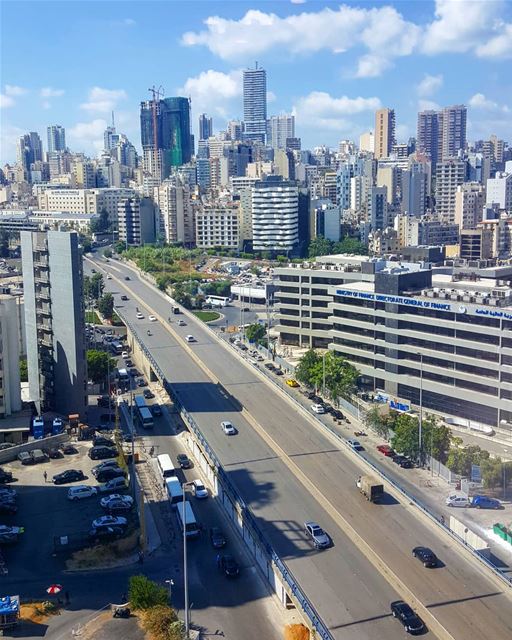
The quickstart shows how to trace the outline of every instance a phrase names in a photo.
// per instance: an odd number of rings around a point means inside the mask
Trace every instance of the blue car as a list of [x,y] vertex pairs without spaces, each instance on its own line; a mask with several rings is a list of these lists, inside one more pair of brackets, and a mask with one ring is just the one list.
[[501,509],[502,507],[500,501],[496,499],[481,495],[477,495],[473,497],[471,503],[471,507],[482,509]]

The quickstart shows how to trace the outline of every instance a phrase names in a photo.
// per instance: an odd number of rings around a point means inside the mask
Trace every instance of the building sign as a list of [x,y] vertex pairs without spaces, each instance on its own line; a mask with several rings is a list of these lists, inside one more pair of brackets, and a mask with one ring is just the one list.
[[382,294],[368,293],[359,291],[343,290],[336,290],[336,295],[361,299],[371,300],[372,301],[399,304],[424,308],[428,308],[446,311],[452,311],[452,305],[448,303],[435,301],[427,301],[416,298],[397,296]]
[[410,405],[393,400],[389,400],[389,406],[390,408],[399,412],[406,412],[410,411]]
[[472,464],[471,467],[471,481],[474,482],[480,483],[481,481],[481,469],[479,465]]

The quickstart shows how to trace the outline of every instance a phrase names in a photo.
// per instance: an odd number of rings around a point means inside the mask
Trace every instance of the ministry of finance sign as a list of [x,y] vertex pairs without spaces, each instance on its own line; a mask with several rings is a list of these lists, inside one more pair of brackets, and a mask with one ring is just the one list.
[[374,301],[379,302],[399,304],[423,308],[428,308],[445,311],[452,311],[452,305],[449,303],[443,303],[436,301],[426,301],[415,298],[388,295],[384,294],[366,293],[366,292],[346,290],[336,290],[336,295],[339,296],[349,297]]

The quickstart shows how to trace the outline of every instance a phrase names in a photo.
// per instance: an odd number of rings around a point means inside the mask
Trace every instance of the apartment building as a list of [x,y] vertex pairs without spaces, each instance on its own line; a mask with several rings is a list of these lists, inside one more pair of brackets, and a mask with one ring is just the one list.
[[219,247],[231,249],[238,249],[239,245],[239,209],[238,204],[230,204],[223,205],[204,205],[198,209],[195,220],[196,224],[196,246],[203,249]]
[[20,351],[19,322],[17,300],[14,296],[0,293],[0,419],[6,418],[14,412],[21,410],[20,363]]
[[119,241],[125,243],[126,246],[139,246],[143,244],[156,242],[156,232],[155,209],[153,200],[149,198],[142,198],[136,197],[121,200],[118,205],[118,211],[117,222]]

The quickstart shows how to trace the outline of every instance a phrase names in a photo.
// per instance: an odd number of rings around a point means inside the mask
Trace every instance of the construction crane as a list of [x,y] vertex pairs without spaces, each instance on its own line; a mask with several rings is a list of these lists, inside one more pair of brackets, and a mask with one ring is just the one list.
[[158,153],[158,142],[157,119],[157,103],[164,95],[164,88],[160,85],[157,89],[155,85],[147,90],[152,94],[152,109],[153,131],[153,146],[154,144],[153,153],[153,175],[154,175],[158,162],[157,163]]

